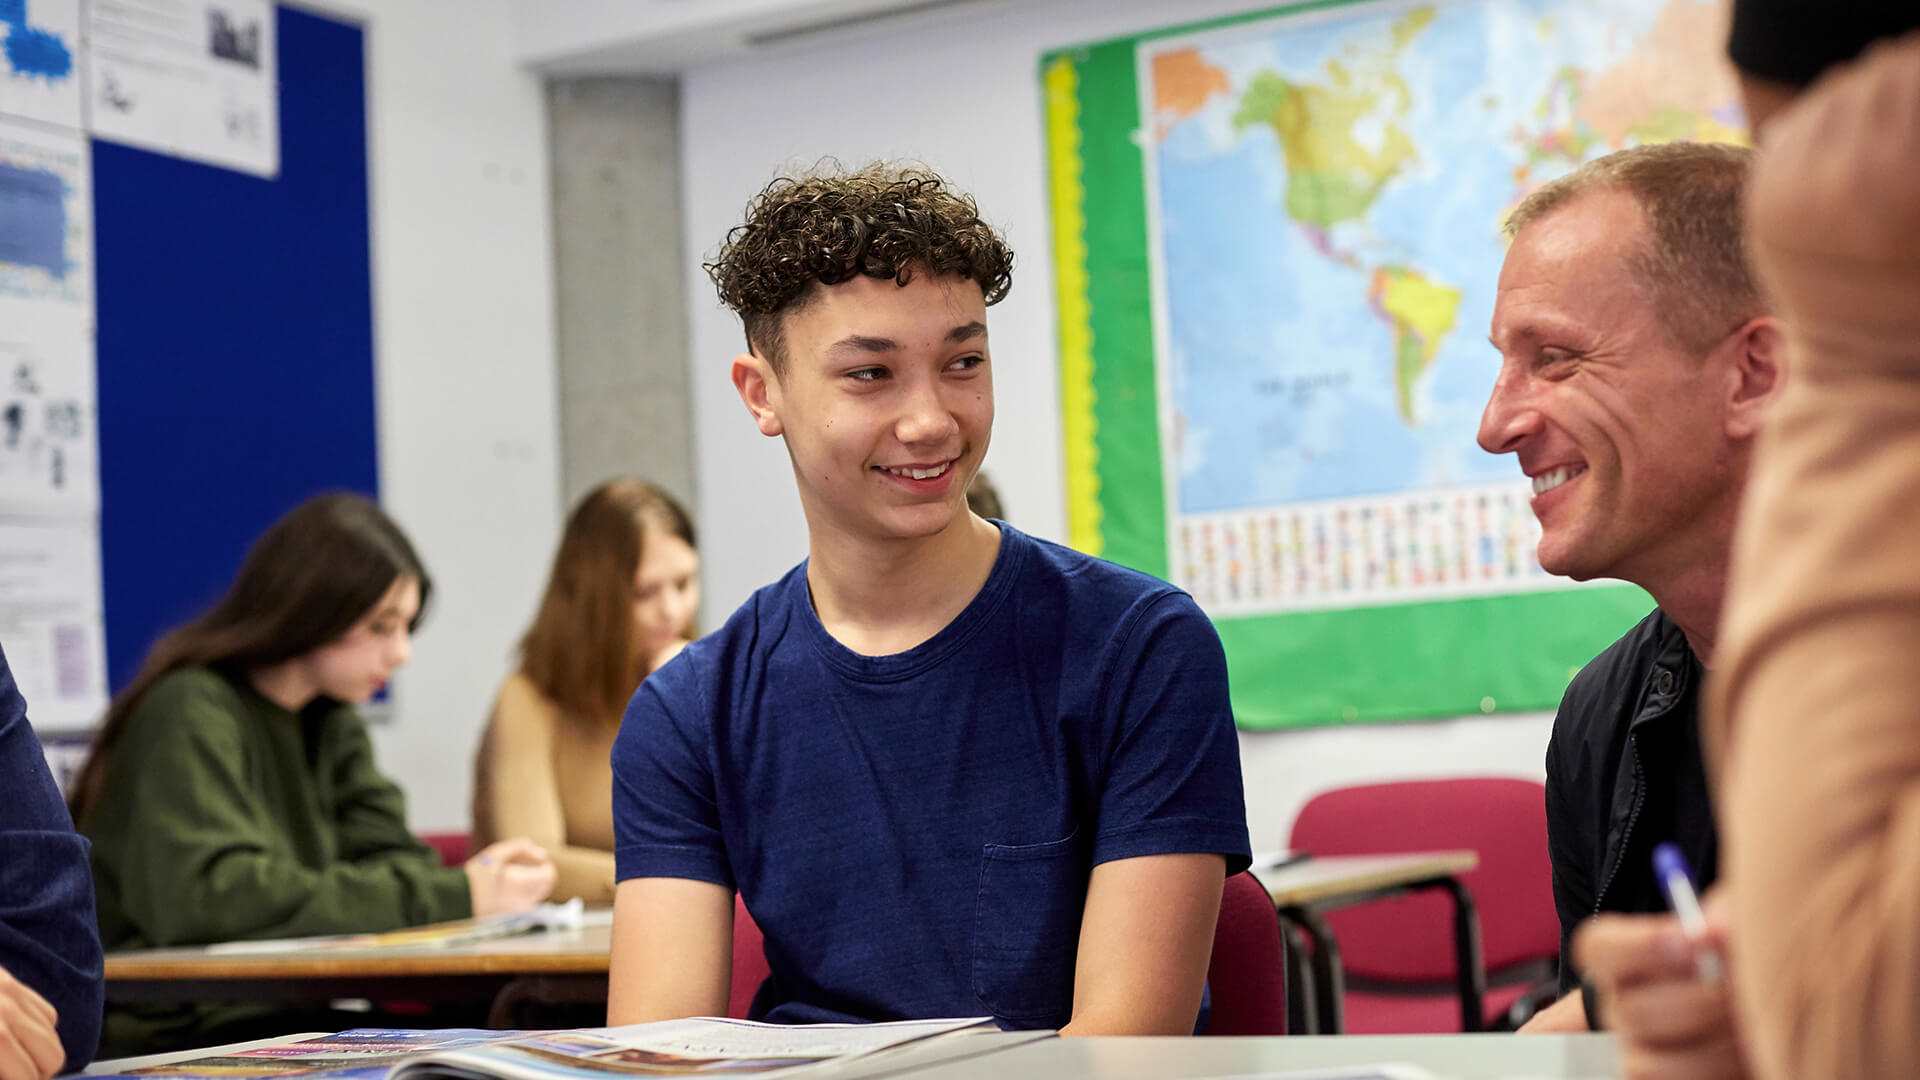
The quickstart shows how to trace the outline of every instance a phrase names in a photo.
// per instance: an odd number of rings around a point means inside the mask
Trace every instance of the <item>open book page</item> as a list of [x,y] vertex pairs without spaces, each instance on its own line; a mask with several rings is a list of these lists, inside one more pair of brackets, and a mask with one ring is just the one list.
[[[220,1080],[260,1080],[297,1077],[330,1080],[423,1080],[434,1077],[482,1078],[486,1080],[611,1080],[624,1076],[769,1073],[784,1070],[839,1066],[878,1052],[931,1047],[936,1038],[954,1033],[995,1031],[990,1019],[961,1019],[854,1025],[782,1026],[713,1017],[621,1027],[554,1031],[416,1030],[360,1029],[99,1075]],[[945,1055],[923,1052],[914,1060],[929,1064]],[[979,1052],[956,1044],[954,1057]]]
[[408,1030],[359,1029],[241,1049],[96,1076],[192,1078],[204,1077],[237,1080],[302,1076],[325,1077],[329,1080],[383,1080],[395,1065],[428,1052],[524,1037],[534,1032],[467,1029]]
[[953,1033],[994,1027],[988,1018],[976,1018],[870,1024],[778,1025],[714,1017],[610,1028],[538,1033],[518,1039],[446,1050],[411,1059],[394,1070],[393,1080],[425,1080],[430,1077],[481,1077],[499,1080],[602,1080],[622,1076],[775,1073],[835,1063]]

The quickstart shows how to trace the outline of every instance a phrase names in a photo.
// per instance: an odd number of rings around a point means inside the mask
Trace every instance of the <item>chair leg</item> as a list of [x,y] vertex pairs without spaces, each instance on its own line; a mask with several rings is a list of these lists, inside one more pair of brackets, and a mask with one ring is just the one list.
[[599,1007],[599,1024],[604,1025],[607,984],[604,976],[582,975],[523,975],[512,979],[497,992],[490,1009],[487,1024],[493,1030],[511,1030],[525,1026],[521,1018],[527,1006],[554,1006]]
[[1288,1035],[1311,1035],[1320,1033],[1315,1008],[1316,983],[1310,963],[1310,948],[1306,934],[1291,918],[1283,915],[1280,921],[1286,954],[1285,961]]
[[1462,1015],[1462,1032],[1477,1032],[1486,1029],[1485,1014],[1486,975],[1477,909],[1469,891],[1457,879],[1449,878],[1443,883],[1454,902],[1454,925],[1456,960],[1456,975]]
[[1325,922],[1309,907],[1290,907],[1285,910],[1288,917],[1302,928],[1310,936],[1313,947],[1312,965],[1314,976],[1316,1034],[1342,1034],[1344,1029],[1344,975],[1337,941]]

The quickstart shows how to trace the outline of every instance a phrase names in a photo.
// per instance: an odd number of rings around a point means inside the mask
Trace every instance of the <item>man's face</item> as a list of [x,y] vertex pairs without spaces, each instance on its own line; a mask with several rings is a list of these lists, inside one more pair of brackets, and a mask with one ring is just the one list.
[[1718,348],[1708,358],[1673,342],[1628,263],[1648,236],[1644,215],[1629,194],[1603,191],[1584,194],[1521,231],[1511,245],[1500,277],[1490,339],[1502,355],[1499,376],[1480,423],[1478,442],[1488,453],[1516,453],[1520,468],[1533,482],[1532,508],[1543,529],[1537,556],[1547,571],[1580,580],[1610,576],[1646,585],[1680,569],[1717,513],[1735,496],[1736,470],[1725,418],[1727,373]]
[[965,493],[986,452],[994,415],[982,290],[971,279],[918,272],[906,286],[864,276],[833,286],[816,286],[809,300],[783,317],[786,371],[767,385],[768,406],[787,445],[810,523],[868,539],[900,539],[936,535],[966,512]]

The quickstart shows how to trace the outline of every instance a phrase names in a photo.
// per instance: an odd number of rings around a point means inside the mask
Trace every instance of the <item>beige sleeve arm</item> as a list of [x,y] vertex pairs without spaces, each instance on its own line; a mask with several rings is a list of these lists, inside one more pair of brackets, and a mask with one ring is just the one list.
[[612,904],[615,894],[615,860],[613,852],[579,846],[564,846],[550,849],[557,870],[556,885],[552,899],[558,903],[577,896],[590,905]]
[[[1763,1077],[1920,1076],[1920,314],[1920,218],[1900,211],[1920,207],[1909,186],[1920,160],[1920,95],[1909,85],[1905,116],[1798,113],[1768,146],[1752,197],[1756,262],[1789,322],[1789,380],[1758,451],[1736,546],[1735,567],[1709,708],[1708,737],[1719,782],[1724,878],[1730,888],[1733,973],[1752,1064]],[[1907,81],[1920,71],[1920,50],[1906,48]],[[1908,159],[1897,174],[1876,158],[1891,151]]]
[[548,850],[558,871],[552,899],[559,902],[577,896],[594,905],[612,902],[615,861],[611,851],[568,845],[562,792],[555,771],[555,741],[563,736],[561,725],[565,722],[555,706],[523,676],[515,675],[503,686],[483,742],[475,798],[475,838],[478,843],[525,836]]

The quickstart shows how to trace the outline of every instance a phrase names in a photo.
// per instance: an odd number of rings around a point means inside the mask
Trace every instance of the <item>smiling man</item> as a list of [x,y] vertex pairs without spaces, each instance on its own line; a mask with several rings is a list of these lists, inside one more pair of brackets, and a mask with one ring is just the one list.
[[[1659,607],[1573,679],[1556,717],[1546,761],[1548,824],[1556,902],[1562,926],[1563,989],[1579,978],[1568,945],[1577,923],[1598,912],[1665,911],[1650,859],[1654,844],[1678,842],[1704,888],[1715,877],[1718,847],[1696,723],[1704,668],[1711,663],[1739,503],[1761,414],[1782,383],[1781,335],[1744,263],[1739,206],[1751,153],[1728,145],[1676,143],[1630,149],[1597,160],[1528,196],[1506,223],[1511,245],[1500,277],[1490,339],[1501,355],[1500,372],[1482,419],[1478,441],[1489,453],[1513,454],[1533,485],[1532,508],[1543,530],[1537,554],[1547,571],[1577,580],[1614,577],[1646,588]],[[1575,1030],[1598,1020],[1573,993],[1535,1018],[1533,1030]]]
[[926,171],[879,167],[775,181],[755,199],[709,270],[725,303],[743,318],[748,350],[732,362],[733,384],[759,432],[784,439],[807,523],[810,557],[649,678],[630,704],[614,753],[617,884],[609,1015],[612,1024],[724,1012],[736,890],[763,931],[770,972],[750,1014],[774,1022],[867,1021],[990,1014],[1006,1028],[1061,1028],[1076,1034],[1177,1034],[1195,1029],[1224,875],[1246,868],[1249,848],[1223,653],[1212,627],[1188,595],[1160,581],[990,523],[968,512],[965,493],[987,450],[995,411],[986,309],[1007,293],[1013,255],[968,200]]

